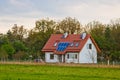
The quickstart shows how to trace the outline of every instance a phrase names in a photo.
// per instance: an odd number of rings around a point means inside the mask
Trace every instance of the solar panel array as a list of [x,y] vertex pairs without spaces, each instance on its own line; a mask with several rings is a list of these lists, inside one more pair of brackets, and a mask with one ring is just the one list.
[[63,51],[68,47],[69,43],[70,42],[60,42],[58,45],[57,49],[55,50],[59,51]]

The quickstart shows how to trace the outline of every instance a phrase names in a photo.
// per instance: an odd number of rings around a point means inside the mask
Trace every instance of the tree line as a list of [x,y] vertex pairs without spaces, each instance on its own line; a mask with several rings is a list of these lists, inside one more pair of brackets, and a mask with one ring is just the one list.
[[41,51],[43,47],[51,35],[52,34],[59,34],[67,32],[70,34],[80,34],[83,32],[85,32],[92,35],[92,37],[93,37],[100,48],[101,50],[101,52],[98,58],[99,60],[103,60],[105,61],[109,60],[114,61],[120,61],[120,19],[113,20],[108,24],[104,24],[98,21],[93,21],[83,26],[76,18],[66,17],[66,18],[60,21],[57,21],[49,19],[50,18],[45,19],[41,19],[35,22],[35,26],[33,29],[29,30],[24,28],[24,26],[19,26],[16,24],[9,30],[8,30],[6,34],[0,34],[0,59],[3,60],[26,60],[40,58],[44,59],[44,55],[42,51]]

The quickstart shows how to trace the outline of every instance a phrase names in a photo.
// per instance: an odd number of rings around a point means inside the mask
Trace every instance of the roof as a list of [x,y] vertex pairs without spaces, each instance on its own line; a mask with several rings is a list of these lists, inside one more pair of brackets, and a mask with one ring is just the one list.
[[[85,38],[83,39],[80,38],[80,34],[69,34],[66,38],[62,38],[63,34],[52,34],[51,36],[45,45],[42,50],[44,52],[53,52],[57,54],[65,54],[67,52],[80,52],[89,38],[91,38],[92,41],[96,48],[99,53],[100,51],[100,50],[93,38],[92,38],[90,34],[87,34]],[[66,44],[67,43],[69,44]],[[75,46],[72,46],[73,45]]]

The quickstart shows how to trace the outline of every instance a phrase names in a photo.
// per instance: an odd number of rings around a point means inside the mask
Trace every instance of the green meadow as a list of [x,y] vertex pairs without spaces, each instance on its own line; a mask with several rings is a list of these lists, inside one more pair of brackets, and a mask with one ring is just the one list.
[[73,66],[66,66],[50,65],[32,65],[16,64],[0,64],[0,80],[120,80],[120,68],[103,68],[93,67],[89,67]]

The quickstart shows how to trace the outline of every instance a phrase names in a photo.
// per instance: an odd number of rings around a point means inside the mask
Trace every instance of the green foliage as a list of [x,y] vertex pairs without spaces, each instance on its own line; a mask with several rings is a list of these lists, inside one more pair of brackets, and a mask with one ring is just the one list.
[[23,42],[16,40],[13,44],[13,46],[16,52],[21,51],[26,51],[27,49],[27,48]]
[[[53,33],[53,29],[49,29],[45,32],[43,31],[37,32],[33,31],[35,32],[31,32],[30,31],[29,36],[27,40],[27,44],[29,48],[29,52],[31,52],[31,53],[35,58],[39,58],[40,56],[40,54],[41,56],[43,52],[41,51],[43,47],[49,38],[52,33]],[[41,57],[43,57],[42,55]]]
[[23,65],[7,64],[0,64],[0,79],[3,80],[120,80],[120,75],[119,77],[120,70],[116,68],[101,68],[79,67],[64,66],[60,66],[44,65]]
[[[119,32],[120,34],[120,28],[119,30],[120,24],[116,23],[113,24],[113,23],[107,25],[103,25],[102,23],[95,21],[94,21],[92,22],[87,25],[87,29],[89,26],[89,31],[88,29],[89,32],[93,37],[102,51],[104,57],[108,60],[108,59],[111,60],[109,59],[114,60],[120,61],[119,60],[119,56],[120,58],[119,52],[120,48],[119,43],[120,45],[119,41],[120,42],[119,34],[120,36]],[[115,56],[116,54],[116,58]]]
[[66,17],[66,18],[59,22],[56,27],[56,30],[60,30],[58,31],[62,33],[68,32],[70,34],[74,34],[75,33],[79,34],[82,30],[80,22],[76,19],[74,17],[74,19],[70,17]]
[[[92,21],[94,22],[89,22],[91,23],[87,24],[87,27],[91,27],[89,28],[89,32],[95,40],[100,48],[100,49],[104,49],[105,47],[104,43],[105,45],[105,39],[104,35],[105,25],[102,25],[102,23],[96,21]],[[102,44],[101,45],[101,43],[102,43]]]
[[112,58],[114,61],[118,61],[116,60],[120,61],[120,51],[116,51],[112,52]]
[[0,47],[5,44],[8,44],[9,42],[9,41],[6,35],[0,34]]
[[6,51],[2,48],[0,48],[0,59],[4,61],[5,60],[8,58],[8,55]]
[[17,40],[23,41],[24,40],[24,36],[27,36],[27,30],[22,26],[17,26],[17,24],[14,24],[13,28],[12,26],[12,30],[8,30],[7,34],[8,38],[11,42]]
[[2,49],[5,50],[8,55],[12,55],[15,51],[13,47],[11,46],[13,45],[7,44],[6,44],[2,46]]
[[40,32],[41,31],[45,32],[49,30],[50,29],[54,29],[55,28],[55,24],[56,22],[52,20],[51,21],[48,17],[47,19],[43,19],[36,21],[35,31]]

